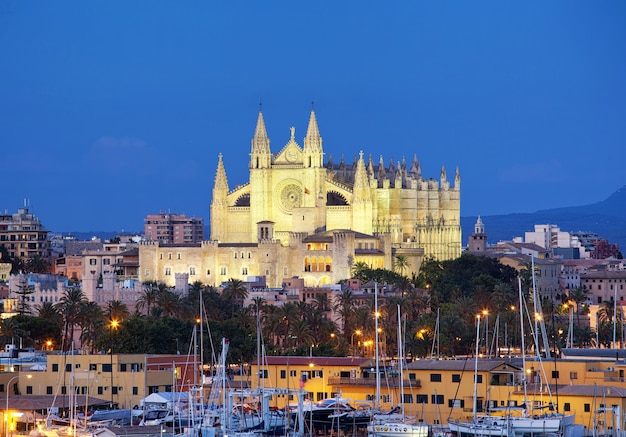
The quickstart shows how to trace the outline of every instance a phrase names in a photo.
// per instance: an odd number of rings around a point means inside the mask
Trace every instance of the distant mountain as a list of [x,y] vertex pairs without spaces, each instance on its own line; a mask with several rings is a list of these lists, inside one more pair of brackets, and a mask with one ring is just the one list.
[[[593,204],[581,206],[556,208],[529,213],[519,213],[503,215],[481,216],[490,245],[502,240],[509,240],[517,236],[524,236],[525,231],[533,231],[535,224],[555,224],[563,231],[571,232],[584,231],[595,233],[612,243],[618,244],[622,253],[626,252],[626,185],[610,195],[607,199]],[[472,217],[462,217],[461,222],[464,240],[463,245],[467,244],[467,238],[473,232],[476,216]]]

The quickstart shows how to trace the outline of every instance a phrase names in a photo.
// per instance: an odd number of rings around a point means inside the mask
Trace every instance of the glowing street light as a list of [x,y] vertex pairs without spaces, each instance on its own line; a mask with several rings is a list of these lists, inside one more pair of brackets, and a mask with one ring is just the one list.
[[[5,437],[9,437],[10,428],[9,419],[10,421],[9,406],[9,397],[11,382],[18,379],[24,375],[17,375],[8,380],[6,391],[7,391],[6,398],[5,421],[5,426],[6,430]],[[26,377],[30,379],[32,376],[31,374],[27,374]]]

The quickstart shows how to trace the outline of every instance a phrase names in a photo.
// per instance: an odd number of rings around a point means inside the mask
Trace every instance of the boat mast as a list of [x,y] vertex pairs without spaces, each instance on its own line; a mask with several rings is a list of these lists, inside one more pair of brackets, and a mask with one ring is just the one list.
[[519,300],[520,322],[521,351],[522,355],[522,371],[523,369],[522,381],[524,393],[524,405],[527,409],[527,391],[526,368],[525,338],[524,332],[523,311],[524,305],[521,278],[518,277]]
[[476,326],[477,324],[476,333],[476,340],[475,355],[474,378],[473,405],[473,415],[474,423],[476,423],[477,417],[477,381],[478,365],[479,343],[480,313],[476,317]]
[[397,307],[398,327],[398,333],[397,331],[398,339],[398,358],[399,366],[400,388],[400,402],[402,415],[404,420],[405,414],[404,395],[403,372],[403,366],[404,354],[402,340],[401,321],[400,306],[398,303]]
[[375,282],[375,344],[376,342],[375,348],[376,360],[375,358],[376,368],[376,408],[380,410],[380,384],[379,361],[379,346],[378,323],[379,314],[378,309],[378,291],[377,282]]

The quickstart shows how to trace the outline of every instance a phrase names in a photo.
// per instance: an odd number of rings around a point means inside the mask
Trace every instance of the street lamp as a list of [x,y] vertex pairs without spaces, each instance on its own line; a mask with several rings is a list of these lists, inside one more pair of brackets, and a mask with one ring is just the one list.
[[[17,375],[9,379],[9,380],[7,384],[6,405],[5,414],[5,426],[6,432],[5,437],[8,437],[10,429],[9,424],[9,417],[10,419],[9,410],[9,397],[11,382],[20,378],[21,375]],[[32,376],[31,374],[27,374],[26,377],[30,379]]]
[[113,330],[117,329],[119,325],[119,321],[115,319],[110,321],[110,360],[111,382],[110,386],[111,394],[110,409],[113,409],[113,384],[114,380],[113,369]]

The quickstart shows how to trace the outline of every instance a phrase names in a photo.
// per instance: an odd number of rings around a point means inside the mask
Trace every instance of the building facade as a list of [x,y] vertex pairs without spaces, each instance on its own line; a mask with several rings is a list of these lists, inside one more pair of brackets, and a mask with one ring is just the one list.
[[17,214],[10,214],[7,212],[0,214],[0,245],[4,246],[11,257],[18,257],[24,259],[32,259],[37,255],[47,260],[51,258],[51,251],[49,242],[47,238],[49,231],[45,230],[39,218],[32,214],[27,207],[18,208]]
[[152,241],[157,241],[168,244],[176,244],[197,243],[204,240],[204,218],[187,217],[183,214],[179,214],[159,213],[160,214],[150,214],[144,220],[144,239]]

